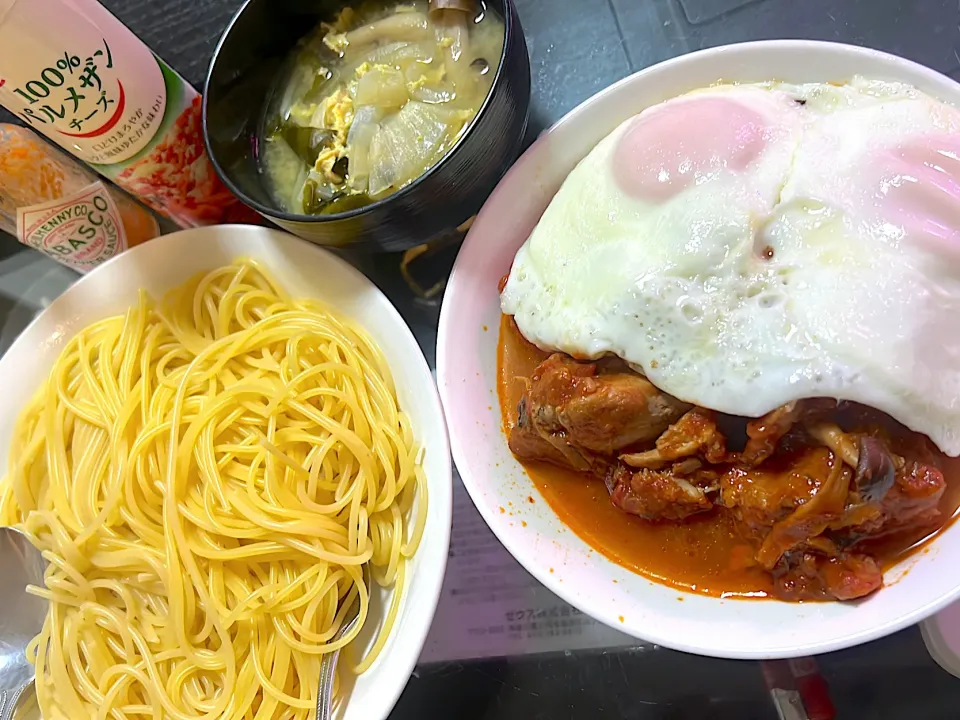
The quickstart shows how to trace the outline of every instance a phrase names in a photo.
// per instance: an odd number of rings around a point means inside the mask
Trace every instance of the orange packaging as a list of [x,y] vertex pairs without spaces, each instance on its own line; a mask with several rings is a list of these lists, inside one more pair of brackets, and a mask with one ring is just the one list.
[[0,228],[14,235],[23,243],[80,272],[85,272],[127,249],[158,236],[159,229],[156,217],[121,191],[102,182],[97,175],[29,130],[15,125],[0,124]]

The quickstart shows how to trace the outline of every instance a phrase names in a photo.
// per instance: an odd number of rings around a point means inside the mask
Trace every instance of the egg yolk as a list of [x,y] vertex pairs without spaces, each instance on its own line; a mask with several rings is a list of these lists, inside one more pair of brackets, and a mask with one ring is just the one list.
[[943,135],[928,135],[906,141],[881,153],[878,158],[879,178],[875,178],[877,213],[885,222],[902,229],[903,235],[933,254],[949,256],[953,261],[960,260],[960,139]]
[[666,104],[656,111],[640,115],[622,137],[614,154],[613,167],[614,176],[621,189],[630,196],[649,202],[663,202],[673,197],[690,185],[725,169],[743,171],[762,154],[767,143],[768,129],[763,117],[758,113],[735,101],[713,96]]

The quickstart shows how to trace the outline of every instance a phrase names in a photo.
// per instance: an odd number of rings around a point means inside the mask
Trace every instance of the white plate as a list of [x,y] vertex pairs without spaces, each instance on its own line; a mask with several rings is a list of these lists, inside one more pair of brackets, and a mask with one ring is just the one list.
[[537,140],[499,184],[477,218],[461,250],[445,294],[440,321],[437,356],[438,381],[450,430],[454,458],[464,483],[484,519],[512,554],[538,579],[565,600],[604,623],[642,639],[684,651],[731,658],[769,658],[805,655],[843,648],[886,635],[925,618],[960,595],[960,524],[953,524],[922,554],[912,556],[885,574],[886,588],[861,602],[792,604],[763,600],[724,600],[680,592],[643,578],[602,557],[565,526],[542,500],[527,502],[538,493],[506,446],[496,392],[496,351],[499,320],[498,282],[568,173],[603,138],[627,118],[660,101],[721,80],[749,82],[777,79],[789,82],[846,81],[856,74],[910,83],[928,93],[960,106],[960,86],[943,75],[900,58],[859,47],[808,41],[768,41],[709,49],[661,63],[620,81],[581,104]]
[[[46,378],[54,362],[72,336],[95,320],[122,313],[135,302],[142,287],[157,298],[198,272],[226,265],[241,257],[257,258],[291,296],[315,298],[361,324],[385,353],[393,372],[401,406],[410,416],[417,438],[425,448],[424,465],[429,495],[427,519],[422,543],[412,562],[397,622],[379,659],[356,682],[338,717],[344,720],[386,719],[410,676],[421,651],[437,605],[446,564],[452,515],[452,477],[448,440],[436,387],[422,352],[406,324],[387,298],[361,273],[331,253],[287,234],[253,226],[220,226],[182,231],[138,246],[99,267],[78,281],[37,317],[0,360],[0,397],[4,398],[0,418],[0,467],[6,467],[10,440],[17,413]],[[384,610],[389,595],[383,594],[378,605]]]

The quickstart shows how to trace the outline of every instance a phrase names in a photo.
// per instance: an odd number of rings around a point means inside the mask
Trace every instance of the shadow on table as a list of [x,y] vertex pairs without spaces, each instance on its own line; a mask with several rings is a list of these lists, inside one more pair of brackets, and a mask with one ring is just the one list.
[[[777,720],[778,716],[757,662],[708,659],[656,647],[642,650],[504,659],[471,663],[456,663],[420,668],[408,684],[391,718],[398,720],[429,718],[452,718],[456,720],[700,720]],[[960,704],[960,682],[937,666],[926,650],[916,626],[866,645],[816,658],[828,688],[836,720],[903,720],[953,720]]]
[[419,669],[406,688],[391,718],[398,720],[427,717],[452,718],[459,720],[558,720],[567,718],[661,720],[777,720],[757,663],[714,660],[661,649],[646,649],[635,651],[546,656],[468,663],[455,663]]

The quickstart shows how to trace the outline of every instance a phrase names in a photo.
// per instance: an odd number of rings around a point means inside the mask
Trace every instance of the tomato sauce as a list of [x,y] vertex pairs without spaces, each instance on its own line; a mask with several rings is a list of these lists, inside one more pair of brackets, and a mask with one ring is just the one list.
[[[612,505],[604,482],[585,474],[543,463],[521,461],[527,473],[543,497],[564,523],[593,548],[620,565],[644,576],[679,589],[713,596],[755,598],[769,597],[772,590],[772,577],[753,562],[754,548],[739,534],[733,518],[726,512],[719,510],[690,518],[681,523],[654,523],[626,513]],[[517,407],[525,388],[524,381],[548,355],[522,337],[511,317],[504,316],[501,320],[498,349],[498,392],[505,431],[514,426],[517,420]],[[929,530],[890,539],[869,549],[887,568],[924,544],[931,536]],[[944,518],[953,518],[960,501],[960,483],[950,482],[951,477],[960,477],[960,460],[942,457],[943,469],[948,482],[940,507]]]

